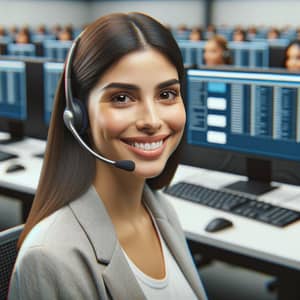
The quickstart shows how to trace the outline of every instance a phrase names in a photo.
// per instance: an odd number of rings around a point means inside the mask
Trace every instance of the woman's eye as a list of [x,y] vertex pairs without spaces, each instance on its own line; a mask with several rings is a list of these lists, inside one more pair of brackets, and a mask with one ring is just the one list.
[[164,100],[174,100],[178,95],[179,94],[175,91],[164,91],[160,93],[160,98]]
[[131,99],[128,95],[124,94],[118,94],[120,95],[116,95],[112,97],[112,102],[118,104],[124,104],[128,103]]

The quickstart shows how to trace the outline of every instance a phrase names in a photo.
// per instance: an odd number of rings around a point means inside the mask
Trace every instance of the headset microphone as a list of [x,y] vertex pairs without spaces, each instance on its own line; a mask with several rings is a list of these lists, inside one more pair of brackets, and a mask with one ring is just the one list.
[[70,131],[79,144],[91,154],[98,159],[104,162],[112,165],[118,168],[128,171],[133,171],[135,168],[135,163],[130,160],[119,160],[115,161],[106,158],[92,150],[83,140],[80,135],[84,133],[88,126],[88,115],[86,111],[85,107],[79,99],[73,98],[72,92],[71,77],[71,73],[72,59],[75,52],[76,46],[80,39],[81,33],[75,40],[72,45],[70,49],[66,60],[65,71],[65,87],[66,107],[64,111],[63,117],[65,125]]

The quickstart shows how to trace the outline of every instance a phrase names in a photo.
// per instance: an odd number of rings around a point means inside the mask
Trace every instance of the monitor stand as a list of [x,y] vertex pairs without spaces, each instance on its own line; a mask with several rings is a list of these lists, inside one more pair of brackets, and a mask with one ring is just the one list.
[[0,139],[0,145],[4,145],[9,144],[23,140],[24,136],[24,127],[22,122],[20,121],[10,120],[12,121],[8,121],[8,132],[10,135],[10,137],[5,139]]
[[267,160],[258,159],[250,158],[246,158],[246,173],[248,177],[248,181],[238,181],[232,184],[225,186],[224,188],[246,193],[258,196],[268,192],[277,188],[277,186],[271,186],[272,165],[271,161]]

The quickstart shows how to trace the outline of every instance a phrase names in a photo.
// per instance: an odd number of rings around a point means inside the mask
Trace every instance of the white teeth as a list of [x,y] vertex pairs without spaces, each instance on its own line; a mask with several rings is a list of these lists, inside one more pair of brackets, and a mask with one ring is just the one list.
[[161,141],[149,143],[139,143],[135,142],[131,145],[137,148],[141,149],[145,151],[149,151],[157,149],[161,147],[163,143],[162,139]]

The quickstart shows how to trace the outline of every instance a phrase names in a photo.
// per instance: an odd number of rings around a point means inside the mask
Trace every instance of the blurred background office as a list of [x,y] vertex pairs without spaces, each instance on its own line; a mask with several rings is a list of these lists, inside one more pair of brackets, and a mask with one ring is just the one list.
[[[285,69],[292,72],[300,72],[300,2],[296,0],[185,0],[143,0],[139,1],[123,0],[80,0],[76,1],[60,0],[0,0],[0,132],[9,132],[12,139],[29,136],[46,141],[55,88],[63,69],[63,63],[73,39],[93,20],[108,13],[136,11],[145,12],[158,19],[168,27],[178,42],[186,67],[200,68],[204,66],[226,65],[232,67],[272,69],[276,68]],[[211,300],[255,299],[259,300],[276,299],[276,281],[270,276],[205,258],[201,256],[195,257]],[[5,185],[5,179],[0,185],[0,231],[18,224],[23,223],[30,207],[25,210],[18,198],[23,197],[29,202],[34,190],[30,185],[29,191],[12,191],[11,184]],[[24,125],[24,115],[13,115],[3,100],[7,92],[5,72],[13,72],[19,84],[27,87],[27,105],[32,105],[27,114],[38,119],[37,124],[32,121]],[[18,177],[18,171],[7,171],[17,158],[13,156],[0,162],[1,176],[14,174]],[[41,104],[37,103],[38,97],[45,98],[45,111],[40,113]],[[35,149],[36,157],[44,158],[42,149]],[[12,64],[13,59],[19,63]],[[14,118],[13,123],[7,121]],[[0,145],[8,142],[0,141]],[[42,163],[36,163],[39,168]],[[26,172],[27,167],[21,171]]]

